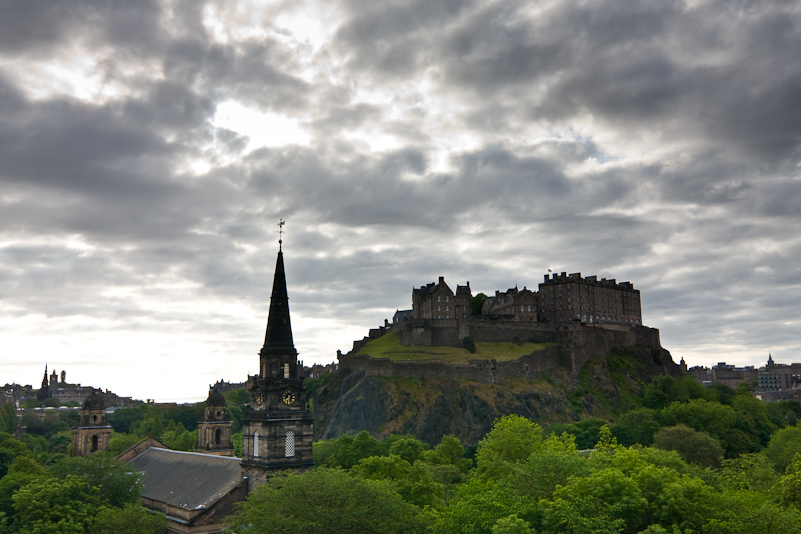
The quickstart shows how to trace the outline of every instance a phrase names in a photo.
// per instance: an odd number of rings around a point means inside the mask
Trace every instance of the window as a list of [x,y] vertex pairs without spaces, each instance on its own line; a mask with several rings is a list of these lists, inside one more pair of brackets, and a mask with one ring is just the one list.
[[437,302],[441,302],[441,296],[437,296]]
[[528,305],[528,310],[526,311],[531,312],[531,307],[532,306]]
[[295,457],[295,437],[293,431],[287,431],[285,441],[285,457]]
[[253,452],[252,456],[255,458],[259,456],[259,436],[258,432],[255,432],[253,436]]
[[524,309],[524,305],[521,305],[520,308],[521,313],[522,311],[526,311]]
[[93,434],[92,438],[91,447],[91,452],[96,452],[98,449],[98,436]]
[[290,364],[287,362],[286,361],[283,365],[284,374],[284,378],[290,378]]
[[449,310],[449,306],[446,306],[446,307],[445,311],[448,312]]
[[441,311],[441,306],[437,306],[437,311]]
[[215,443],[218,445],[222,444],[221,443],[221,431],[220,429],[216,429],[215,434]]
[[444,301],[449,302],[449,296],[446,296],[446,300]]
[[441,319],[441,315],[439,315],[438,314],[437,319]]
[[446,319],[449,319],[449,315],[446,315]]

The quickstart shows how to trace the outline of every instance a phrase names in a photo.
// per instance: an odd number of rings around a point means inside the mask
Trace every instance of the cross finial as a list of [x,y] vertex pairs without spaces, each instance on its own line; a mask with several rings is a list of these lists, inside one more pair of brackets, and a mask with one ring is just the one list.
[[281,251],[282,247],[282,239],[283,227],[285,223],[284,219],[279,219],[279,224],[278,222],[279,230],[279,252]]

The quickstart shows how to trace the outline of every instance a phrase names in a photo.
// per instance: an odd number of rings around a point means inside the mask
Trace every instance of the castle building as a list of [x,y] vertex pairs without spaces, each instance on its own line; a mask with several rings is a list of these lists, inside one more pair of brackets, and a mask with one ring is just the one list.
[[496,291],[494,297],[488,297],[482,308],[482,315],[498,317],[503,317],[519,321],[537,321],[539,300],[536,294],[525,287],[522,291],[515,287],[509,289],[505,292]]
[[581,277],[581,273],[562,274],[545,275],[544,282],[539,284],[541,319],[553,322],[567,322],[575,320],[585,323],[605,323],[642,324],[640,293],[630,282],[617,283],[615,279],[604,279],[598,280],[596,276]]
[[86,456],[95,452],[108,450],[112,427],[107,422],[105,411],[105,404],[101,395],[94,391],[85,399],[80,412],[79,426],[73,430],[73,445],[72,456]]
[[232,421],[228,413],[224,396],[213,387],[205,403],[203,419],[198,424],[198,442],[195,452],[223,456],[236,456],[231,441]]
[[467,318],[471,313],[471,303],[472,295],[469,282],[464,286],[458,286],[455,294],[444,281],[444,277],[440,276],[437,283],[432,283],[413,289],[412,298],[413,304],[412,319],[448,319]]
[[279,246],[264,344],[259,354],[260,362],[258,375],[248,377],[247,387],[251,395],[249,410],[243,418],[243,442],[242,469],[248,480],[249,489],[266,481],[273,472],[287,469],[302,471],[312,467],[313,415],[305,408],[305,387],[299,373],[298,355],[293,342],[283,255]]

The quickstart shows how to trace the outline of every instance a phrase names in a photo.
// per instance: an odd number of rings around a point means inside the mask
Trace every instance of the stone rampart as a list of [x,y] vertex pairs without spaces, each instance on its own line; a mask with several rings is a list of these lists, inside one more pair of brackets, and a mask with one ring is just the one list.
[[338,355],[340,367],[358,371],[362,370],[369,376],[437,377],[465,379],[492,383],[502,380],[519,377],[534,379],[557,368],[563,368],[574,374],[578,374],[588,360],[603,357],[616,347],[641,346],[647,348],[653,357],[655,365],[675,365],[667,352],[660,347],[659,330],[637,325],[609,328],[578,324],[567,326],[556,326],[515,322],[462,320],[434,321],[420,319],[407,321],[390,329],[398,335],[402,344],[408,346],[462,346],[464,337],[470,337],[474,342],[557,343],[513,361],[472,360],[467,364],[452,364],[444,360],[414,361],[402,361],[356,353],[368,339],[355,342],[353,352]]

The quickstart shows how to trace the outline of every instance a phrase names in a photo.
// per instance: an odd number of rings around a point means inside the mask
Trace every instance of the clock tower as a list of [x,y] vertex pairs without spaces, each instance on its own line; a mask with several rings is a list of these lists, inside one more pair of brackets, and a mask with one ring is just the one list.
[[251,396],[249,408],[243,419],[243,434],[242,467],[250,490],[256,485],[267,481],[272,472],[283,470],[304,471],[312,466],[313,416],[305,407],[305,387],[299,374],[298,355],[294,345],[291,327],[286,280],[280,239],[279,250],[276,264],[264,344],[259,353],[259,374],[248,377],[247,386]]

